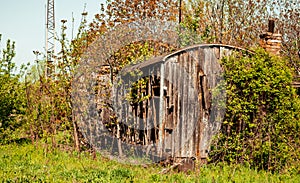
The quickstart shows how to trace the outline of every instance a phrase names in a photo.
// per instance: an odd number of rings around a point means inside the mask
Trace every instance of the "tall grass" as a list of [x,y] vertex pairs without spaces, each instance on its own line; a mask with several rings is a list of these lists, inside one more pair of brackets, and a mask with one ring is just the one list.
[[216,166],[210,165],[204,166],[188,174],[172,172],[163,175],[159,173],[163,168],[155,165],[151,165],[146,168],[139,166],[121,164],[117,162],[109,160],[98,155],[95,161],[89,153],[73,153],[67,152],[57,149],[53,149],[48,153],[42,146],[38,147],[28,144],[19,145],[17,144],[8,145],[0,146],[0,182],[106,182],[192,182],[206,182],[210,183],[219,182],[292,182],[300,182],[300,175],[292,175],[288,173],[284,174],[272,174],[267,172],[252,170],[246,167],[240,166],[232,167],[234,166],[220,165]]

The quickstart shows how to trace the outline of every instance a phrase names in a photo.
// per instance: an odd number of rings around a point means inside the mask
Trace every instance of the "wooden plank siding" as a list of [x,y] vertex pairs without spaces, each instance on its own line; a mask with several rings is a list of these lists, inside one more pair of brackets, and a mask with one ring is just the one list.
[[[242,52],[247,51],[241,48],[226,45],[216,44],[203,44],[201,45],[196,45],[182,49],[165,56],[157,57],[124,69],[122,77],[123,83],[114,92],[114,100],[118,107],[116,111],[118,118],[118,122],[111,131],[119,140],[128,144],[136,145],[140,145],[145,149],[143,153],[155,155],[159,157],[186,158],[190,158],[205,159],[208,155],[212,138],[217,133],[221,126],[221,121],[225,111],[219,108],[214,104],[222,101],[219,95],[215,96],[212,93],[212,89],[216,88],[222,78],[222,69],[219,60],[235,51]],[[130,91],[131,86],[142,78],[145,79],[144,87]],[[132,72],[143,73],[131,76]],[[137,97],[128,100],[128,95]],[[102,122],[106,114],[101,113]],[[135,100],[142,96],[144,100]],[[118,149],[119,155],[124,151]]]

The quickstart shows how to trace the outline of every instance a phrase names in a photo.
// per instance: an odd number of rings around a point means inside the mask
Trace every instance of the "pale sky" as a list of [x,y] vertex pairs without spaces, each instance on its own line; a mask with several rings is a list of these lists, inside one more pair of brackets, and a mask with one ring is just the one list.
[[[1,49],[5,48],[6,40],[9,39],[16,42],[16,56],[14,61],[15,61],[19,67],[22,63],[32,62],[32,65],[36,57],[33,53],[33,51],[37,50],[44,53],[45,47],[45,22],[46,24],[45,6],[48,0],[0,0],[0,34],[2,34]],[[105,2],[105,0],[55,0],[55,5],[56,27],[57,34],[60,34],[61,20],[64,19],[69,20],[66,24],[68,28],[68,35],[71,39],[72,19],[72,11],[74,16],[75,22],[74,31],[78,29],[81,18],[81,14],[83,11],[85,3],[88,14],[88,21],[91,22],[94,17],[94,15],[100,11],[100,4]]]

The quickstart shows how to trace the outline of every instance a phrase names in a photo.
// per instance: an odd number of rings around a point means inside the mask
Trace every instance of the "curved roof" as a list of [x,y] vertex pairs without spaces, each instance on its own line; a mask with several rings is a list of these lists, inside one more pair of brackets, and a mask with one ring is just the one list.
[[183,52],[187,52],[187,51],[199,48],[219,47],[221,47],[234,50],[244,51],[249,53],[253,53],[252,51],[239,47],[229,45],[221,44],[196,44],[198,45],[194,45],[183,48],[171,53],[164,55],[152,58],[146,61],[133,65],[130,66],[124,69],[123,68],[123,72],[129,72],[133,70],[139,69],[150,66],[155,64],[167,62],[166,61],[169,59]]

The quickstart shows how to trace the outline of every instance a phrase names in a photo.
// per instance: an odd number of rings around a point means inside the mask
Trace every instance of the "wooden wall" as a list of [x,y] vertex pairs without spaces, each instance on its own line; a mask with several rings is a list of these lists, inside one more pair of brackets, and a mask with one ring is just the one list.
[[[149,155],[161,157],[181,157],[179,158],[194,157],[200,159],[205,159],[210,149],[210,143],[213,136],[219,131],[225,110],[224,105],[226,101],[225,91],[220,87],[223,81],[222,76],[222,69],[219,62],[222,57],[226,55],[230,55],[233,51],[246,51],[232,46],[214,44],[208,45],[197,45],[180,50],[163,57],[158,57],[124,69],[120,77],[113,93],[113,102],[115,113],[115,123],[109,125],[110,131],[118,141],[124,143],[142,147],[142,151],[146,156]],[[101,117],[103,122],[107,113],[102,109]],[[122,145],[120,145],[117,153],[122,154]]]

